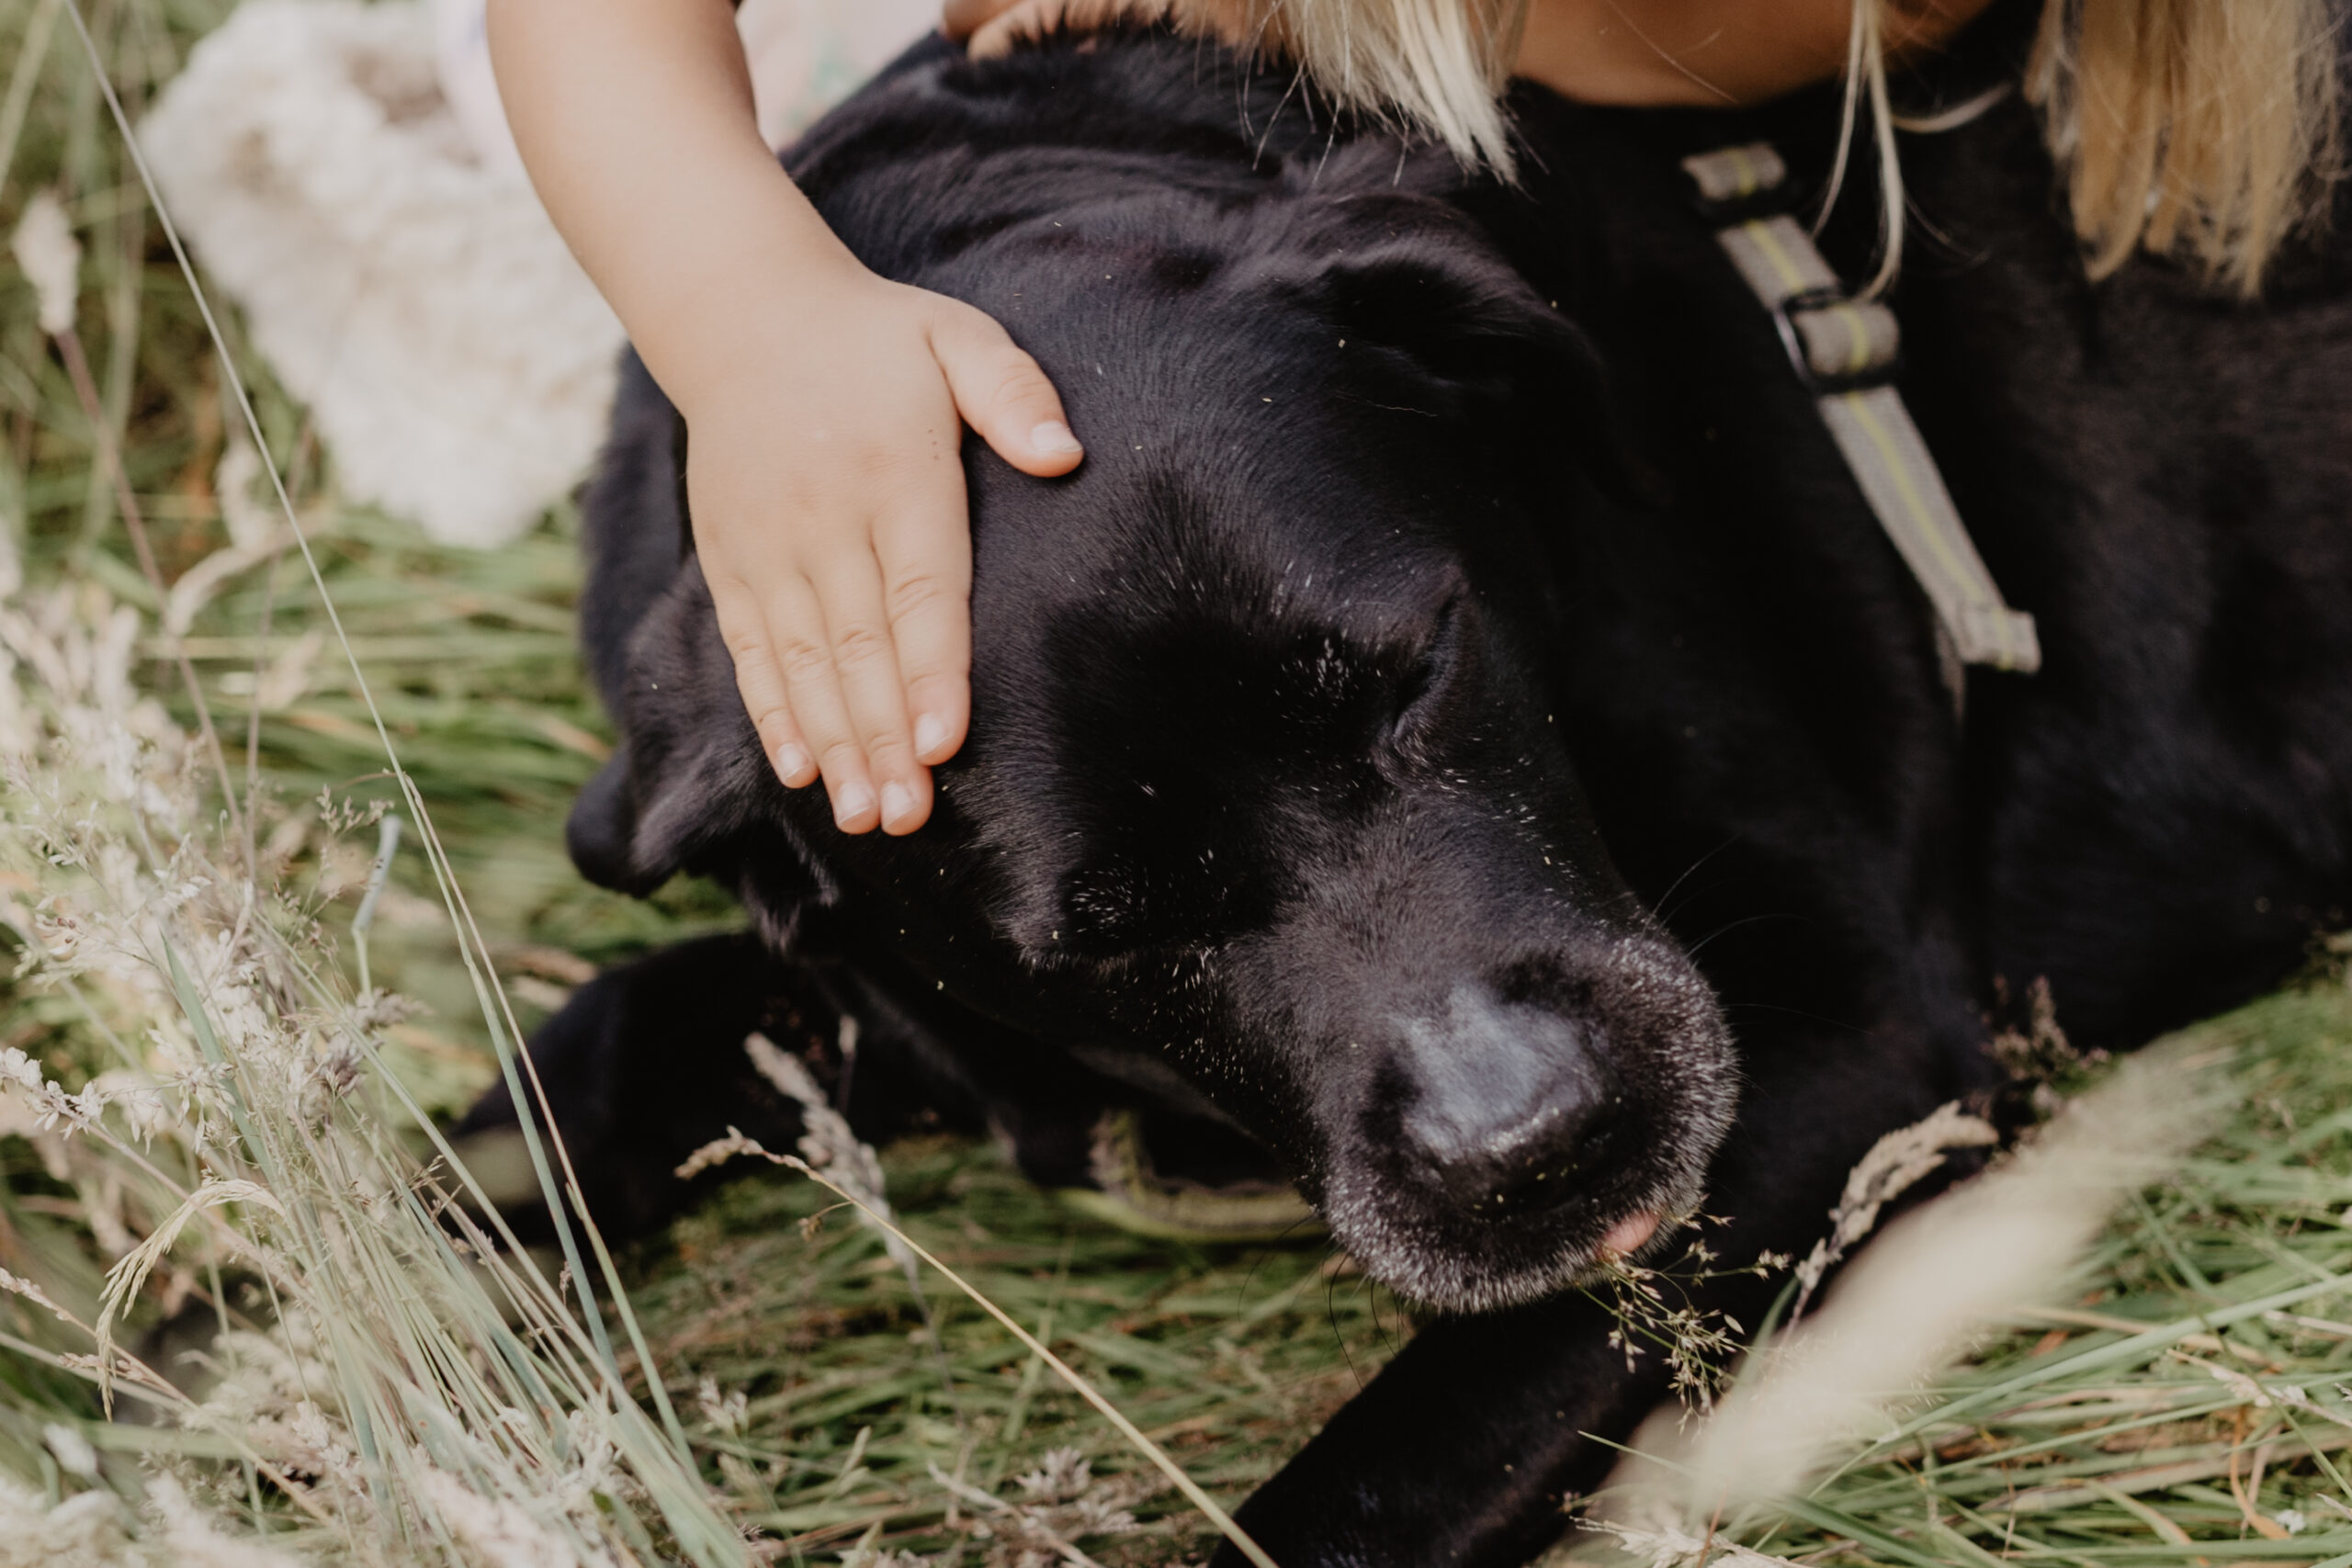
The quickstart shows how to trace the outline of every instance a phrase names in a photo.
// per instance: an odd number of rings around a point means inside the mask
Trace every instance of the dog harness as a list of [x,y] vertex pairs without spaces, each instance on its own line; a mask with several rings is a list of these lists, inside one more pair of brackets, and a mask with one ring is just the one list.
[[2030,674],[2040,667],[2041,654],[2033,617],[2008,606],[1979,555],[1894,382],[1899,364],[1900,331],[1894,315],[1882,302],[1851,297],[1802,224],[1791,214],[1787,166],[1771,145],[1758,142],[1697,154],[1682,161],[1724,250],[1770,315],[1792,367],[1808,390],[1871,508],[1934,608],[1942,637],[1958,661]]

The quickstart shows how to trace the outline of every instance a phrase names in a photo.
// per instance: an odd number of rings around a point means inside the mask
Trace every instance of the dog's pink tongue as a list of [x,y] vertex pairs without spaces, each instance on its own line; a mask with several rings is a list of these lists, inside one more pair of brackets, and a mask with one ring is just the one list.
[[1624,1258],[1638,1251],[1656,1233],[1659,1224],[1658,1215],[1648,1213],[1638,1213],[1622,1220],[1608,1232],[1599,1244],[1599,1254],[1605,1259]]

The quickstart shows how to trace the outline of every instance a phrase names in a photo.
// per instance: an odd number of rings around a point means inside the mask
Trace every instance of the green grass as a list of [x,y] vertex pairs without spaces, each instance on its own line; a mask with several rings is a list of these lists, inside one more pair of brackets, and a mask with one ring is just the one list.
[[[933,1287],[944,1359],[912,1339],[922,1315],[867,1232],[838,1221],[806,1239],[798,1223],[826,1204],[808,1184],[782,1175],[747,1179],[626,1263],[663,1377],[690,1416],[703,1379],[749,1401],[741,1429],[697,1428],[700,1457],[749,1521],[798,1550],[845,1544],[878,1520],[891,1543],[935,1539],[946,1495],[926,1474],[930,1463],[992,1493],[1072,1444],[1117,1472],[1137,1465],[1100,1422],[978,1309]],[[525,541],[491,554],[435,547],[408,525],[340,504],[296,409],[250,355],[240,362],[402,761],[430,805],[454,866],[529,1027],[562,988],[548,950],[605,964],[733,919],[719,894],[683,884],[646,905],[587,886],[563,856],[560,822],[610,739],[573,650],[574,513],[560,506]],[[1020,1181],[991,1147],[934,1144],[890,1153],[891,1191],[910,1232],[1094,1378],[1228,1505],[1266,1476],[1392,1349],[1404,1320],[1385,1295],[1314,1248],[1199,1251],[1107,1232]],[[197,315],[59,26],[0,197],[0,229],[11,230],[30,191],[61,182],[87,251],[81,329],[102,381],[121,388],[112,417],[167,579],[228,542],[213,482],[231,419]],[[35,583],[85,577],[152,611],[62,364],[34,326],[31,292],[10,268],[0,281],[0,505]],[[421,860],[401,858],[370,944],[376,975],[431,1010],[393,1032],[392,1061],[426,1103],[455,1111],[490,1078],[489,1043],[457,945]],[[357,691],[331,644],[311,655],[300,694],[260,721],[261,838],[294,832],[322,788],[357,801],[399,799]],[[233,753],[239,753],[256,660],[281,658],[323,623],[314,589],[291,558],[237,578],[201,613],[187,643]],[[225,6],[129,0],[96,16],[127,99],[143,97]],[[39,1237],[43,1272],[79,1275],[91,1294],[103,1258],[22,1145],[0,1145],[14,1191],[0,1197],[0,1223]],[[53,998],[0,994],[0,1037],[71,1069],[86,1046]],[[1136,1505],[1148,1528],[1126,1549],[1135,1561],[1200,1552],[1199,1521],[1161,1495]],[[293,875],[348,884],[334,906],[348,921],[365,849],[321,844],[314,829]],[[17,1367],[19,1407],[85,1409],[71,1381]],[[16,58],[36,0],[0,0],[0,62]],[[153,686],[185,723],[194,713],[159,660]],[[32,1266],[0,1227],[0,1266]],[[862,1469],[842,1484],[842,1463],[864,1432]]]
[[[2352,994],[2334,976],[2275,997],[2191,1032],[2197,1041],[2233,1051],[2233,1111],[2222,1134],[2169,1181],[2143,1194],[2117,1218],[2081,1271],[2070,1324],[2048,1316],[1984,1345],[1969,1366],[1939,1382],[1890,1436],[1819,1490],[1775,1536],[1770,1550],[1798,1556],[1859,1541],[1832,1553],[1890,1562],[1981,1563],[1983,1551],[2082,1562],[2181,1562],[2253,1558],[2309,1563],[2352,1552],[2352,1495],[2329,1452],[2352,1430]],[[2302,1514],[2301,1533],[2271,1540],[2248,1517]]]
[[[2352,994],[2329,976],[2207,1027],[2241,1053],[2233,1119],[2196,1163],[2119,1216],[2073,1292],[2075,1319],[2018,1324],[1910,1404],[1897,1431],[1747,1541],[1799,1559],[1981,1567],[1989,1557],[2093,1564],[2352,1561],[2352,1504],[2331,1444],[2352,1427]],[[998,1496],[1066,1445],[1124,1474],[1140,1462],[999,1325],[932,1280],[939,1354],[925,1348],[922,1313],[871,1233],[849,1222],[806,1182],[780,1173],[748,1178],[622,1262],[662,1378],[683,1411],[706,1477],[786,1556],[827,1560],[855,1541],[985,1558],[931,1467]],[[434,547],[406,525],[342,505],[293,406],[250,355],[240,360],[379,703],[527,1023],[560,995],[564,953],[604,964],[732,919],[722,897],[688,886],[640,905],[585,886],[562,857],[560,820],[609,733],[584,688],[571,644],[574,517],[559,507],[527,540],[490,555]],[[890,1191],[910,1234],[1071,1359],[1229,1506],[1271,1471],[1411,1332],[1396,1304],[1317,1247],[1194,1249],[1109,1232],[1020,1181],[989,1146],[930,1141],[888,1152]],[[62,188],[87,250],[80,327],[167,578],[226,542],[213,482],[231,417],[199,323],[63,26],[39,57],[22,48],[42,0],[0,0],[0,92],[28,83],[20,136],[0,118],[0,231],[36,188]],[[0,267],[0,513],[36,582],[85,579],[152,609],[94,457],[95,437],[13,268]],[[377,973],[432,1009],[394,1032],[393,1065],[431,1106],[456,1109],[490,1077],[489,1042],[452,933],[411,855],[372,942]],[[322,649],[300,695],[259,724],[264,836],[294,833],[322,787],[359,799],[396,797],[349,673]],[[255,659],[293,649],[322,619],[312,587],[294,559],[237,578],[201,615],[188,647],[239,761]],[[0,1266],[58,1280],[91,1298],[105,1263],[76,1190],[48,1179],[29,1146],[0,1141]],[[121,91],[137,103],[225,9],[217,0],[112,0],[91,8]],[[0,1458],[42,1486],[36,1428],[52,1415],[94,1413],[83,1385],[34,1359],[0,1350]],[[0,987],[0,1036],[71,1077],[100,1060],[56,997]],[[1136,1504],[1141,1532],[1087,1544],[1102,1562],[1193,1560],[1209,1540],[1165,1492]],[[363,853],[311,836],[290,860],[297,878],[353,885],[329,901],[331,932],[348,922]],[[152,683],[185,721],[190,708],[158,661]],[[2238,1309],[2295,1290],[2310,1292],[2279,1314]],[[133,1325],[159,1316],[152,1291]]]
[[[878,1522],[891,1545],[932,1546],[944,1497],[926,1474],[933,1464],[990,1490],[1039,1464],[1047,1450],[1075,1444],[1112,1471],[1136,1468],[1118,1438],[998,1325],[934,1280],[927,1287],[952,1378],[921,1350],[922,1313],[871,1233],[836,1219],[810,1241],[797,1224],[831,1201],[808,1183],[781,1176],[741,1181],[637,1257],[638,1301],[673,1386],[687,1398],[700,1377],[750,1395],[743,1429],[718,1447],[751,1467],[728,1477],[748,1517],[805,1549],[854,1539]],[[988,1147],[936,1139],[892,1149],[885,1163],[906,1230],[1086,1373],[1230,1508],[1387,1358],[1408,1327],[1393,1300],[1319,1248],[1197,1248],[1135,1238],[1086,1222],[1025,1183]],[[1184,1513],[1103,1554],[1105,1561],[1165,1562],[1214,1543],[1196,1517]],[[861,1483],[839,1486],[842,1459],[867,1427]],[[1166,1492],[1136,1510],[1146,1517],[1176,1505]]]

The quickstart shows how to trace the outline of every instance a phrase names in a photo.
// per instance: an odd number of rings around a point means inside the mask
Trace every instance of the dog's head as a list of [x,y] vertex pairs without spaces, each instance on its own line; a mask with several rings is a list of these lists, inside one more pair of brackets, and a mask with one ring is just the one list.
[[[637,633],[624,760],[582,800],[574,843],[603,880],[642,889],[684,866],[721,875],[779,936],[806,900],[824,900],[954,999],[1059,1043],[1094,1066],[1222,1113],[1278,1153],[1356,1258],[1400,1292],[1450,1308],[1490,1307],[1547,1293],[1689,1209],[1731,1112],[1733,1068],[1725,1031],[1695,969],[1625,890],[1593,830],[1545,695],[1541,639],[1566,606],[1544,563],[1544,522],[1575,495],[1602,419],[1591,352],[1443,203],[1386,192],[1197,225],[1145,250],[1114,212],[1016,224],[927,279],[1014,321],[1062,389],[1090,457],[1069,479],[1025,479],[973,444],[968,461],[976,540],[974,723],[963,753],[939,771],[934,820],[904,840],[838,834],[820,798],[776,784],[740,705],[701,579],[690,570]],[[1045,319],[1019,299],[1072,301]]]

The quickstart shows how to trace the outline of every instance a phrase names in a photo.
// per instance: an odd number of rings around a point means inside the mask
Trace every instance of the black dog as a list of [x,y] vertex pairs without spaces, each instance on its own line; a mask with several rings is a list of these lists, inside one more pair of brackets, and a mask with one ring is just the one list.
[[[637,890],[691,868],[734,885],[765,937],[686,948],[598,980],[533,1042],[596,1209],[621,1225],[648,1224],[680,1201],[669,1167],[726,1122],[787,1136],[792,1117],[742,1065],[744,1032],[862,1020],[852,1118],[876,1135],[920,1112],[1001,1128],[1041,1177],[1066,1174],[1101,1106],[1145,1104],[1193,1149],[1240,1167],[1268,1150],[1374,1273],[1457,1315],[1436,1319],[1241,1514],[1283,1563],[1510,1563],[1541,1548],[1660,1390],[1660,1371],[1608,1348],[1605,1314],[1561,1283],[1705,1192],[1733,1256],[1807,1245],[1850,1162],[1879,1134],[1998,1079],[1982,1047],[1996,983],[2046,978],[2079,1043],[2126,1046],[2290,973],[2352,885],[2352,270],[2339,255],[2296,258],[2263,312],[2229,309],[2153,261],[2086,285],[2030,115],[2014,102],[1905,152],[1915,198],[1948,240],[1905,273],[1906,391],[1996,577],[2041,626],[2042,674],[1973,677],[1956,718],[1925,600],[1866,509],[1773,333],[1682,190],[1683,152],[1770,135],[1799,169],[1826,166],[1835,111],[1816,96],[1743,118],[1583,110],[1526,92],[1527,188],[1507,191],[1370,130],[1267,115],[1283,87],[1175,39],[1128,36],[979,65],[922,51],[820,127],[792,158],[795,175],[867,263],[997,313],[1062,386],[1091,458],[1066,481],[1027,480],[974,448],[976,725],[929,829],[902,842],[835,834],[819,800],[775,785],[738,703],[698,573],[680,564],[674,417],[636,373],[591,510],[590,656],[628,747],[574,814],[574,854],[593,877]],[[2012,69],[2033,7],[2005,5],[1918,91],[1963,96]],[[1832,229],[1830,254],[1859,271],[1869,235]]]
[[[1563,607],[1539,570],[1541,519],[1576,480],[1578,437],[1601,421],[1591,351],[1446,203],[1398,189],[1393,142],[1254,160],[1219,86],[1196,83],[1190,47],[1170,40],[974,72],[957,62],[906,72],[805,145],[797,172],[844,236],[886,274],[970,297],[1013,324],[1079,399],[1098,458],[1052,486],[974,462],[976,702],[986,716],[944,784],[939,823],[911,841],[845,839],[773,783],[742,722],[699,572],[646,569],[678,547],[669,464],[620,456],[663,513],[596,505],[592,640],[628,750],[573,819],[574,853],[602,881],[647,889],[684,866],[726,876],[781,949],[808,905],[824,904],[832,946],[894,956],[925,988],[1176,1104],[1240,1126],[1274,1151],[1365,1266],[1424,1301],[1469,1310],[1540,1298],[1589,1267],[1600,1245],[1688,1210],[1731,1109],[1728,1044],[1702,979],[1611,871],[1579,801],[1538,657]],[[653,391],[634,380],[625,427],[667,434]]]

